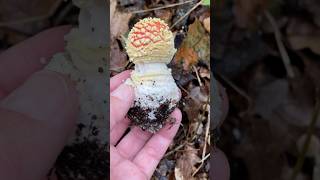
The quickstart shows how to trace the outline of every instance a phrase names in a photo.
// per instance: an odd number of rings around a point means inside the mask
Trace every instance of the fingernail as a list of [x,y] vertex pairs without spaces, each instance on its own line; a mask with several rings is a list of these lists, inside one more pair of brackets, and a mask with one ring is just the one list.
[[116,89],[111,93],[111,97],[112,96],[124,101],[129,101],[133,100],[134,96],[133,89],[132,87],[123,83],[124,84],[122,84]]
[[1,107],[10,110],[23,114],[34,119],[41,120],[49,120],[53,118],[63,118],[66,114],[75,104],[76,99],[75,90],[71,88],[71,84],[67,82],[65,78],[57,73],[49,71],[42,71],[36,73],[29,78],[23,85],[18,88],[3,100],[0,104]]

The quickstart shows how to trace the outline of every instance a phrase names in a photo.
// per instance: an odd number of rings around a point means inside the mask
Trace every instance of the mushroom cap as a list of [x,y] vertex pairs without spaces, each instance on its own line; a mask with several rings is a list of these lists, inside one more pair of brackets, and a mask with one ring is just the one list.
[[129,33],[128,38],[126,45],[126,49],[130,59],[134,63],[156,63],[154,62],[164,63],[168,64],[173,57],[176,51],[174,47],[174,39],[173,35],[168,26],[164,21],[158,18],[152,18],[148,17],[150,18],[145,18],[136,23]]

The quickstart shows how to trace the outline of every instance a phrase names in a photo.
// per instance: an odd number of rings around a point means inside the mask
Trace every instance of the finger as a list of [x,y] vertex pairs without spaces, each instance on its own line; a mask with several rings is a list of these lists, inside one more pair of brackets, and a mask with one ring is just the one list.
[[121,73],[116,75],[110,79],[110,92],[114,91],[115,89],[127,79],[131,76],[130,75],[131,71],[129,70],[122,72]]
[[22,42],[7,50],[0,54],[0,89],[8,93],[20,85],[33,73],[43,68],[45,64],[41,63],[40,59],[44,59],[48,61],[55,53],[64,51],[64,35],[70,30],[70,26],[63,26],[61,27],[53,28],[45,31],[27,40]]
[[15,90],[3,100],[0,103],[0,176],[4,179],[23,179],[30,180],[43,178],[53,165],[59,153],[62,149],[67,141],[69,136],[73,131],[75,127],[75,118],[78,109],[77,100],[77,93],[70,81],[54,72],[43,71],[34,74],[21,86]]
[[123,157],[127,159],[132,160],[136,155],[143,147],[150,138],[152,135],[152,133],[145,131],[138,127],[134,127],[120,142],[116,147]]
[[210,167],[210,171],[209,173],[211,178],[215,179],[224,180],[229,180],[230,178],[230,170],[228,161],[224,153],[220,150],[216,148],[212,148],[211,150]]
[[127,118],[124,119],[124,120],[116,124],[112,130],[111,129],[110,136],[110,144],[112,145],[116,145],[125,132],[128,128],[130,123],[130,120]]
[[142,150],[137,154],[133,161],[150,179],[159,162],[165,153],[167,149],[172,141],[179,128],[181,120],[181,112],[178,108],[172,113],[172,117],[176,118],[176,122],[171,128],[169,124],[165,127],[159,131],[160,132],[152,136],[150,140],[146,143]]
[[128,180],[126,179],[135,180],[144,180],[149,179],[142,173],[141,173],[140,169],[135,166],[132,162],[128,160],[123,158],[118,152],[116,148],[114,146],[110,146],[110,179],[119,180]]
[[134,100],[134,96],[133,89],[132,87],[125,84],[121,84],[120,86],[111,93],[110,100],[110,129],[113,130],[114,126],[124,120],[125,117],[129,109],[132,105]]

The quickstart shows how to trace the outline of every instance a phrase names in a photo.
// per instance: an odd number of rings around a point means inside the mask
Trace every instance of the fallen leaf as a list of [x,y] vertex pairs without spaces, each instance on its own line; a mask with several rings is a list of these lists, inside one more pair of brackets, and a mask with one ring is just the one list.
[[208,33],[207,35],[205,28],[203,27],[201,22],[197,19],[196,19],[193,24],[190,25],[188,31],[187,36],[183,41],[175,57],[175,62],[176,64],[180,64],[182,63],[185,70],[189,70],[191,66],[197,64],[199,60],[203,60],[205,62],[209,65],[210,61],[210,38]]
[[199,156],[197,155],[198,151],[199,150],[194,149],[191,145],[186,145],[184,151],[184,155],[183,153],[177,161],[177,164],[175,168],[175,178],[178,180],[193,180],[192,174],[195,170],[196,169],[195,165],[201,160]]
[[288,40],[291,46],[294,50],[300,50],[305,48],[309,48],[311,50],[315,53],[320,55],[320,35],[307,35],[301,36],[297,35],[295,36],[290,36],[289,35]]
[[112,41],[116,39],[121,35],[127,32],[129,27],[128,28],[128,23],[132,15],[131,13],[126,13],[118,11],[116,7],[117,7],[117,0],[111,0],[110,5],[110,24],[111,24],[110,28],[111,40]]
[[211,79],[210,78],[210,72],[207,68],[201,67],[200,68],[199,73],[200,77],[205,78]]
[[210,34],[210,17],[208,17],[204,19],[203,22],[205,28]]
[[196,87],[192,87],[189,91],[189,98],[186,98],[186,100],[185,105],[183,109],[187,114],[189,121],[193,122],[197,121],[199,117],[200,111],[203,107],[203,105],[207,102],[208,98],[208,92],[203,85],[202,87],[196,86]]
[[320,31],[318,27],[301,19],[294,18],[292,19],[291,19],[288,26],[286,30],[288,41],[291,47],[295,50],[299,50],[303,49],[308,48],[314,52],[315,53],[320,54],[320,43],[319,45],[320,39]]
[[194,48],[186,47],[187,46],[184,42],[180,48],[175,57],[176,60],[182,60],[183,62],[183,68],[186,70],[190,69],[190,67],[198,62],[198,57],[197,53],[192,49]]
[[157,17],[163,20],[169,25],[170,25],[172,16],[173,15],[171,10],[169,9],[163,9],[159,10],[155,10],[154,12],[156,16]]
[[124,52],[120,50],[118,43],[112,43],[111,46],[110,57],[111,61],[110,62],[110,66],[109,70],[112,71],[119,72],[123,71],[128,62],[127,57],[127,56]]
[[120,38],[120,36],[125,34],[128,30],[129,26],[128,28],[129,21],[132,15],[131,13],[127,13],[121,12],[116,8],[117,6],[117,1],[115,0],[111,0],[110,5],[110,21],[111,27],[110,25],[111,43],[110,64],[110,70],[117,71],[122,71],[125,67],[125,66],[128,62],[125,52],[121,51],[119,44],[116,39]]

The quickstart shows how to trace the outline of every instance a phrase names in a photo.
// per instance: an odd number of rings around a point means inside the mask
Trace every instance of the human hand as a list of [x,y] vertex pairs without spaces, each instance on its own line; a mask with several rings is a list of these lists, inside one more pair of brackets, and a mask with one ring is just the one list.
[[129,125],[129,119],[125,117],[134,100],[134,95],[132,87],[121,83],[130,76],[130,71],[125,71],[111,78],[110,83],[110,136],[110,164],[111,180],[128,180],[143,180],[150,179],[157,166],[173,139],[180,125],[181,119],[181,113],[179,109],[177,109],[170,115],[177,120],[174,125],[168,125],[161,129],[158,133],[154,134],[149,133],[142,130],[138,127],[133,127],[128,134],[127,134],[118,142]]
[[75,118],[78,109],[77,100],[77,94],[71,82],[65,77],[56,73],[48,71],[44,71],[36,72],[43,68],[46,64],[40,63],[40,58],[49,60],[55,53],[64,51],[64,35],[70,30],[70,26],[63,26],[45,31],[15,46],[0,54],[0,179],[12,180],[16,179],[33,180],[46,179],[47,174],[52,167],[58,155],[64,146],[70,134],[75,126]]

